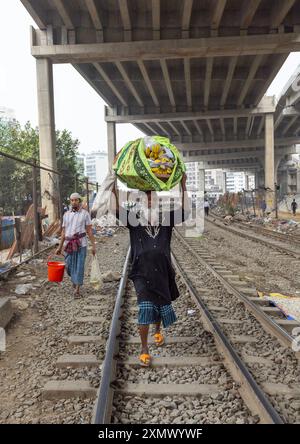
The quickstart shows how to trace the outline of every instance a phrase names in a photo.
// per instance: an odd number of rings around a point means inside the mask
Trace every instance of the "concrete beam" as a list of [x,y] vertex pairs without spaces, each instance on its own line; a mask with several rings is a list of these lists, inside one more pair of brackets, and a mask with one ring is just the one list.
[[194,120],[193,122],[198,132],[202,139],[203,139],[203,132],[198,121]]
[[209,129],[209,131],[211,135],[212,140],[214,140],[214,133],[212,125],[210,119],[206,119],[206,122]]
[[117,123],[135,123],[163,121],[167,121],[167,122],[180,120],[184,121],[191,120],[201,120],[212,119],[227,118],[244,117],[267,114],[275,111],[275,106],[272,100],[268,100],[271,98],[265,98],[268,99],[256,107],[250,108],[243,108],[227,110],[223,109],[219,109],[214,111],[194,112],[177,112],[169,113],[147,114],[142,113],[134,115],[120,115],[106,116],[106,121],[114,121]]
[[265,79],[263,86],[258,94],[254,103],[259,103],[262,99],[264,97],[265,93],[271,84],[278,73],[279,70],[282,66],[287,58],[289,54],[286,53],[279,56],[277,61],[274,63],[268,78],[267,81]]
[[184,121],[181,121],[181,123],[186,132],[191,136],[192,136],[192,132],[191,131],[188,127]]
[[225,83],[223,90],[220,104],[222,108],[225,105],[229,91],[233,77],[234,73],[237,63],[238,57],[236,56],[232,57],[231,57],[229,62],[228,71],[226,78]]
[[274,7],[271,13],[270,23],[270,27],[273,28],[278,28],[294,4],[296,0],[286,0],[282,1],[276,2]]
[[66,28],[70,30],[75,28],[72,17],[65,4],[64,4],[62,0],[52,0],[54,5],[63,21],[63,22],[66,27]]
[[262,130],[264,127],[265,119],[264,121],[264,116],[262,116],[261,119],[259,126],[258,125],[257,136],[259,136],[261,134]]
[[192,108],[192,94],[191,79],[190,60],[191,59],[185,58],[184,59],[184,67],[185,85],[186,89],[187,105],[191,110]]
[[85,3],[90,15],[91,19],[99,37],[98,39],[99,43],[103,42],[104,39],[103,34],[103,26],[101,18],[99,12],[95,3],[95,0],[85,0]]
[[236,115],[233,119],[233,128],[234,138],[237,139],[237,133],[238,123],[238,119],[237,121],[238,117]]
[[127,0],[118,0],[119,6],[120,11],[123,24],[124,32],[124,40],[127,41],[131,41],[132,39],[132,28],[129,10],[128,4]]
[[141,72],[152,99],[155,105],[158,107],[160,106],[159,101],[155,92],[151,81],[144,63],[142,60],[138,60],[137,62]]
[[245,83],[244,84],[238,99],[237,104],[239,106],[241,106],[248,92],[252,82],[259,67],[263,59],[263,55],[256,55],[251,65],[247,79]]
[[167,134],[168,138],[169,136],[170,138],[171,134],[169,130],[166,130],[166,129],[163,125],[158,122],[156,122],[156,125],[161,129],[162,133],[163,134]]
[[204,95],[204,107],[206,108],[208,107],[210,91],[212,75],[213,65],[213,58],[207,58],[206,61],[206,72],[205,76]]
[[220,120],[221,131],[223,139],[224,140],[225,140],[226,134],[224,120],[222,117]]
[[115,95],[123,105],[123,106],[128,107],[128,103],[126,99],[124,98],[110,78],[106,73],[102,67],[99,63],[93,63],[93,65],[97,71],[110,88]]
[[160,40],[160,0],[152,0],[152,20],[153,36],[153,40]]
[[126,86],[128,89],[132,94],[139,105],[139,106],[143,107],[144,105],[142,100],[140,96],[135,87],[131,81],[124,67],[121,62],[115,62],[116,65],[118,69],[121,74]]
[[173,122],[168,121],[169,126],[171,127],[178,136],[180,136],[180,133],[176,126],[172,123]]
[[[225,160],[248,159],[252,159],[259,158],[263,159],[265,152],[263,148],[259,150],[248,151],[228,152],[206,154],[208,153],[199,154],[196,156],[192,156],[188,155],[187,157],[196,157],[204,161],[221,160]],[[276,155],[281,157],[286,155],[295,153],[295,148],[282,148],[276,149]]]
[[225,57],[238,56],[288,53],[294,51],[300,51],[300,33],[296,32],[292,33],[286,33],[222,37],[215,37],[188,39],[182,39],[142,41],[110,43],[102,43],[36,46],[32,46],[31,50],[34,57],[41,58],[48,57],[55,63],[78,63],[99,62],[103,61],[108,62],[137,60],[138,59],[149,60],[160,59],[181,59],[185,57],[195,58]]
[[259,167],[259,162],[240,162],[238,163],[234,161],[228,161],[228,162],[224,160],[224,161],[219,162],[211,161],[204,162],[204,165],[205,169],[219,169],[235,171],[242,171],[246,170],[248,171],[251,169],[255,169]]
[[281,133],[283,135],[285,135],[289,129],[295,122],[298,118],[298,116],[295,116],[290,119],[290,120],[284,128]]
[[189,34],[190,22],[193,4],[193,0],[184,0],[183,6],[182,17],[182,38],[189,38]]
[[72,65],[78,72],[86,81],[96,92],[104,101],[108,106],[113,107],[114,105],[109,98],[102,93],[102,92],[92,80],[89,76],[88,74],[83,67],[85,65],[78,65],[74,64]]
[[152,135],[156,134],[156,130],[154,129],[153,128],[150,124],[144,123],[143,124],[147,129],[148,127],[148,129]]
[[240,27],[242,29],[246,29],[250,26],[254,16],[261,2],[261,0],[244,0],[241,10],[241,14]]
[[298,109],[294,106],[289,106],[288,108],[284,108],[282,111],[282,115],[285,116],[300,116],[300,110]]
[[[265,147],[265,139],[244,139],[242,140],[221,141],[207,142],[198,142],[188,143],[176,142],[176,146],[182,150],[188,151],[197,150],[221,149],[248,148]],[[290,145],[299,144],[300,140],[299,137],[288,137],[286,138],[276,138],[274,142],[275,146],[286,146]]]
[[297,91],[292,91],[290,95],[286,98],[286,106],[288,107],[293,106],[299,103],[300,99],[300,92],[299,90]]
[[168,69],[167,63],[165,59],[161,59],[160,62],[161,67],[168,94],[170,102],[174,109],[176,107],[175,99],[172,87]]
[[47,20],[42,10],[38,4],[33,7],[30,1],[28,0],[21,0],[22,3],[37,25],[40,29],[46,29],[47,27]]
[[218,29],[220,25],[220,24],[223,14],[226,4],[227,0],[214,0],[210,3],[212,4],[212,8],[211,27],[213,29]]

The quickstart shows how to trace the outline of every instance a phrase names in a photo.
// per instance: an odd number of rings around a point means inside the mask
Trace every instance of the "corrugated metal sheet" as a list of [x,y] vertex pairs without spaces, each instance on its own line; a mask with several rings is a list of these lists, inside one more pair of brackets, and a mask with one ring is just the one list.
[[2,250],[10,248],[14,241],[14,220],[11,218],[4,218],[0,220],[0,236],[1,234],[0,243],[0,250]]

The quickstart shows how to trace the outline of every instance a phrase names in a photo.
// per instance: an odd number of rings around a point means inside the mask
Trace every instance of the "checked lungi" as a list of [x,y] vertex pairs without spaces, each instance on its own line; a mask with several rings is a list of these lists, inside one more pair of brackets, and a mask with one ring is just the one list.
[[139,325],[146,325],[158,323],[160,321],[162,321],[163,327],[167,328],[177,320],[175,312],[171,304],[159,306],[149,301],[143,301],[138,304],[139,309],[138,316],[138,321],[137,321]]
[[68,274],[71,278],[73,284],[79,285],[83,285],[84,273],[84,268],[87,251],[87,247],[81,247],[76,251],[70,253],[66,253],[65,255],[66,269]]

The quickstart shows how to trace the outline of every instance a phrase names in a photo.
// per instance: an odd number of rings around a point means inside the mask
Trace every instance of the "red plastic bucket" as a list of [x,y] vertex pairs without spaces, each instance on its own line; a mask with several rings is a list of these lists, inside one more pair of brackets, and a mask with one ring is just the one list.
[[55,282],[61,282],[63,279],[65,267],[65,263],[61,261],[48,261],[47,266],[48,264],[48,281]]

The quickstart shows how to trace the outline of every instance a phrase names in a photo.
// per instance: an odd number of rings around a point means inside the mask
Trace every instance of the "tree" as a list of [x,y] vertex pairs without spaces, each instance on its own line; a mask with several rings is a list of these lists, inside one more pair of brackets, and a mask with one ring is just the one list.
[[[32,201],[32,167],[7,158],[0,155],[0,207],[4,207],[4,214],[24,214]],[[9,122],[0,119],[0,151],[11,154],[24,160],[35,161],[39,164],[39,136],[38,129],[31,126],[30,122],[27,122],[23,128],[16,120]],[[75,179],[76,173],[83,179],[83,172],[77,160],[79,141],[72,138],[72,134],[68,130],[56,131],[57,170],[61,172],[60,181],[62,201],[66,201],[67,198],[74,189]],[[79,188],[79,192],[83,191]]]

